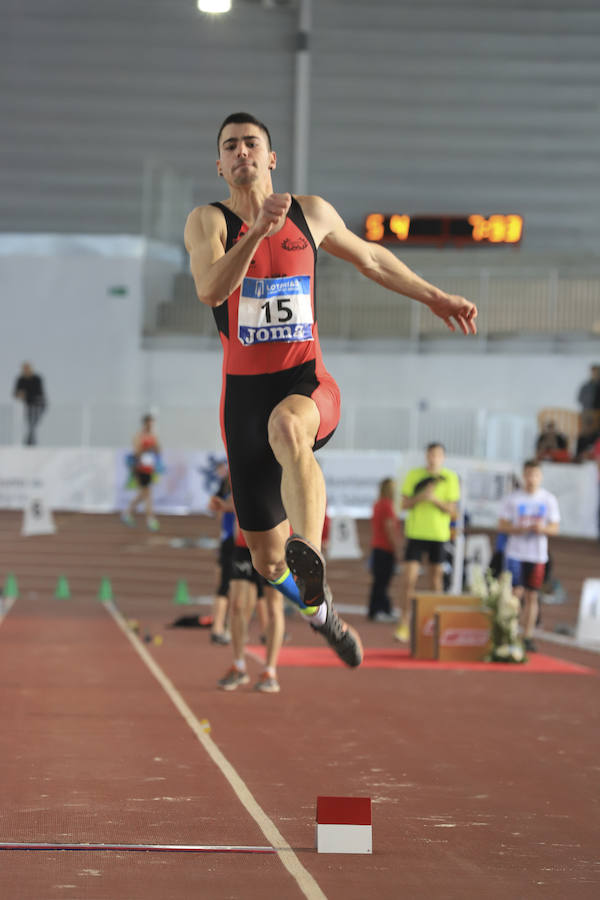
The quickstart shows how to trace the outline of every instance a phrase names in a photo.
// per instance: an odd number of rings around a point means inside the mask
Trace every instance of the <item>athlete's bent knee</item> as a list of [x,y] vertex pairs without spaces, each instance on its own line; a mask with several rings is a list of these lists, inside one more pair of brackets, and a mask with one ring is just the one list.
[[255,551],[252,554],[252,559],[253,565],[257,572],[269,581],[276,581],[284,572],[286,568],[285,558],[277,557],[267,552]]
[[277,451],[289,450],[297,451],[303,443],[308,443],[308,438],[301,417],[289,410],[276,410],[270,415],[268,426],[268,436],[269,444],[277,457]]

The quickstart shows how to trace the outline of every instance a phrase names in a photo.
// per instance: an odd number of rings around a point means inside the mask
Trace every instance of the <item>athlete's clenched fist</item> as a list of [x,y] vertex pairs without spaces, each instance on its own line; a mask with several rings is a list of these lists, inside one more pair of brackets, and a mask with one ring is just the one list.
[[282,228],[285,223],[286,216],[291,204],[291,195],[288,193],[273,193],[266,198],[257,216],[255,224],[256,229],[265,236],[270,236],[276,233]]

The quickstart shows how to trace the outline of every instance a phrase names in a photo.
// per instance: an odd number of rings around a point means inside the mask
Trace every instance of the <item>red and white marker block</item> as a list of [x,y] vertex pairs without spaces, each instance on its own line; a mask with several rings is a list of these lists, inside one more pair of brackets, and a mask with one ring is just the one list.
[[317,800],[316,823],[316,848],[319,853],[357,853],[372,854],[372,832],[371,799],[362,797],[332,797],[318,796]]

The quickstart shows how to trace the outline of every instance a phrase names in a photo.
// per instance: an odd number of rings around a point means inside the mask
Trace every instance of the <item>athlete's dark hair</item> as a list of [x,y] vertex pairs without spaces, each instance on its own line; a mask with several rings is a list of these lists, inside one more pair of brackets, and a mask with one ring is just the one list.
[[435,441],[430,443],[426,446],[426,450],[429,451],[435,448],[441,448],[444,453],[446,449],[445,447],[442,443],[438,441]]
[[271,151],[271,138],[268,128],[264,124],[251,114],[243,112],[237,112],[226,117],[220,127],[217,138],[217,149],[220,154],[220,139],[223,129],[229,124],[242,124],[249,123],[255,125],[263,131],[267,138],[269,151]]

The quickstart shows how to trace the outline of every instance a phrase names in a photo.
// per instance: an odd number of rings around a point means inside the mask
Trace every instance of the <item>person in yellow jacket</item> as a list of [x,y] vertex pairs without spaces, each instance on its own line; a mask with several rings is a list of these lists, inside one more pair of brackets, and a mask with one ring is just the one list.
[[426,463],[424,467],[417,467],[408,472],[402,485],[402,509],[408,511],[404,526],[404,533],[406,538],[402,584],[402,620],[394,636],[399,640],[408,642],[410,634],[410,603],[418,580],[421,564],[425,556],[428,561],[431,588],[437,592],[443,591],[443,566],[446,544],[450,539],[450,523],[457,515],[460,492],[459,480],[456,473],[444,467],[446,449],[440,442],[431,442],[426,449]]

